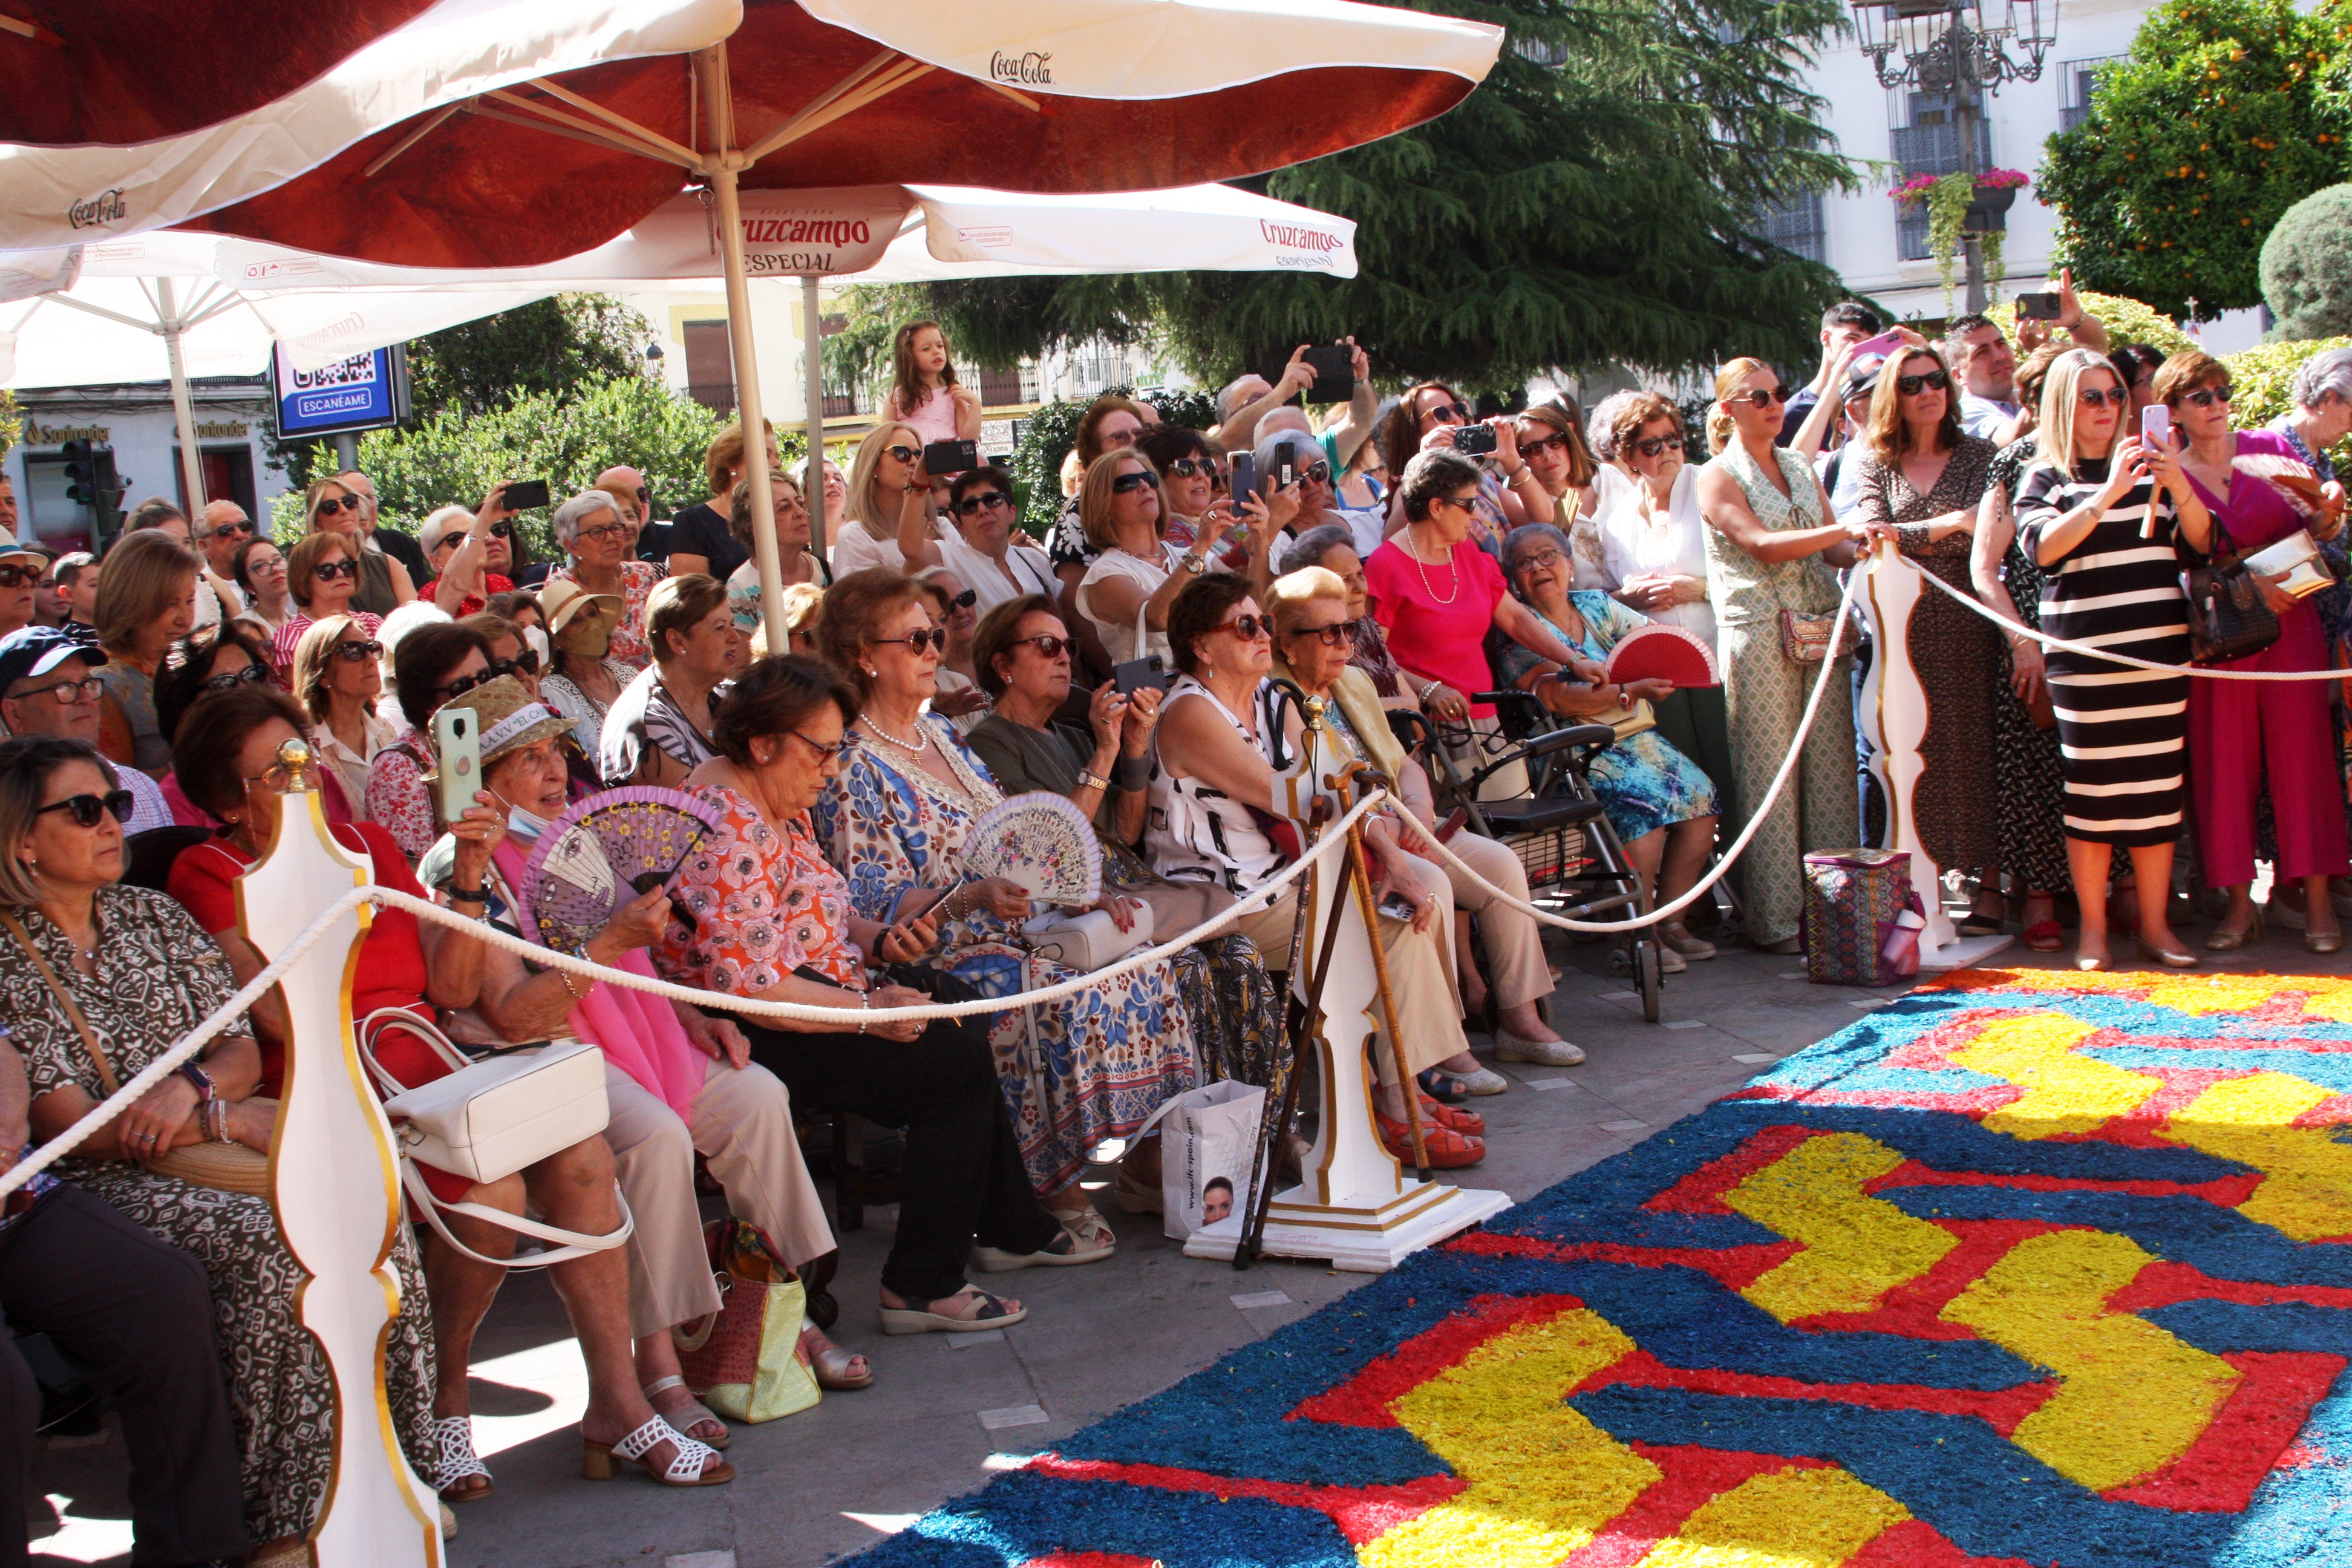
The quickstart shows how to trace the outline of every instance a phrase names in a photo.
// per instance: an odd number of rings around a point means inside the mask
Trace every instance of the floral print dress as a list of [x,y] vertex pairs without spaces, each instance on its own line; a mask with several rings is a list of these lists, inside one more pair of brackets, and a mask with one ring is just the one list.
[[726,785],[711,784],[688,792],[719,809],[721,826],[682,864],[671,891],[683,918],[674,916],[653,956],[659,973],[677,983],[740,997],[767,992],[803,965],[832,984],[856,990],[866,989],[864,956],[849,934],[850,902],[845,879],[824,859],[805,814],[790,821],[780,834],[749,798]]
[[[1165,1100],[1201,1080],[1194,1040],[1176,977],[1164,959],[1113,980],[1100,981],[1058,1002],[998,1014],[988,1031],[1004,1097],[1030,1183],[1040,1194],[1060,1193],[1076,1181],[1097,1143],[1130,1133]],[[952,787],[854,725],[839,777],[818,800],[814,814],[818,834],[847,880],[850,904],[862,918],[888,923],[905,895],[918,888],[950,888],[961,875],[961,850],[975,820],[1003,798],[990,775],[948,721],[929,714],[922,721],[959,779]],[[1013,928],[982,909],[940,926],[937,948],[926,962],[993,997],[1066,982],[1075,972],[1024,952]]]
[[[606,657],[629,665],[633,671],[643,669],[652,659],[647,626],[647,604],[652,589],[663,579],[662,568],[649,562],[633,560],[621,562],[623,612],[610,635]],[[572,563],[552,566],[548,574],[548,581],[569,581],[584,587]]]

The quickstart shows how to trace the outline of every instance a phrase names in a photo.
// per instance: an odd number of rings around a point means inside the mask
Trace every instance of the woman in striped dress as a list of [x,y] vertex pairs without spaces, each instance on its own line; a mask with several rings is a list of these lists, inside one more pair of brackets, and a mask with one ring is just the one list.
[[[2036,462],[2022,479],[2017,504],[2018,535],[2044,574],[2040,624],[2047,634],[2174,666],[2188,662],[2187,611],[2174,547],[2176,531],[2200,550],[2211,541],[2211,518],[2186,475],[2177,446],[2145,447],[2124,428],[2129,396],[2104,356],[2072,349],[2053,361],[2044,380]],[[2170,931],[2165,915],[2173,847],[2183,822],[2189,677],[2137,668],[2052,647],[2045,668],[2059,726],[2065,775],[2065,823],[2069,867],[2082,905],[2077,969],[2104,970],[2109,961],[2104,889],[2115,846],[2128,849],[2140,891],[2137,943],[2142,956],[2169,968],[2191,967],[2197,960]]]

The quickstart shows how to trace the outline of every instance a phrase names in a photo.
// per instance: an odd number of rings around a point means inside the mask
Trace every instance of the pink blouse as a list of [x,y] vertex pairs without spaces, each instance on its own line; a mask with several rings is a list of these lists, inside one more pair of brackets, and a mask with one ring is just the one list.
[[684,863],[671,888],[672,898],[694,922],[673,919],[653,953],[656,969],[673,982],[732,995],[755,995],[767,991],[804,964],[837,985],[865,990],[864,956],[849,934],[850,900],[846,882],[820,853],[805,814],[793,819],[781,836],[747,797],[723,785],[709,785],[691,792],[723,813],[721,826]]
[[[1410,670],[1438,679],[1467,698],[1494,688],[1483,645],[1507,585],[1496,561],[1466,539],[1454,546],[1450,563],[1432,566],[1407,553],[1402,532],[1381,545],[1364,563],[1370,614],[1386,633],[1390,653]],[[1474,716],[1492,715],[1492,704],[1472,704]]]

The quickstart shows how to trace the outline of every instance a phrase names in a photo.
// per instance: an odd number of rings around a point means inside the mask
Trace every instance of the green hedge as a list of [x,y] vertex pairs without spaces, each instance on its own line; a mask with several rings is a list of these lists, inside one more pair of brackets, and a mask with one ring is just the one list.
[[[2292,405],[2291,385],[2295,371],[2312,355],[2326,350],[2352,346],[2352,337],[2340,337],[2265,344],[2224,358],[2231,377],[2233,423],[2240,428],[2254,428],[2289,411]],[[2352,436],[2330,447],[2328,455],[2341,470],[2352,471]]]
[[[1083,401],[1062,401],[1042,405],[1024,421],[1021,437],[1012,456],[1011,468],[1024,529],[1040,539],[1048,538],[1064,504],[1059,478],[1061,464],[1074,447],[1076,428],[1094,398]],[[1213,395],[1196,390],[1155,392],[1139,398],[1156,409],[1164,422],[1203,431],[1217,422]],[[1119,385],[1097,395],[1138,395],[1130,386]]]

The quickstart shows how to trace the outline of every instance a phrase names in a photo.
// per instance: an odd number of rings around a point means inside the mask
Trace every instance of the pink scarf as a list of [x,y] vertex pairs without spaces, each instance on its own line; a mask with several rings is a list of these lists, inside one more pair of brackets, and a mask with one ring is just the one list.
[[[612,1062],[685,1120],[692,1097],[702,1088],[709,1058],[691,1042],[669,1001],[647,993],[599,982],[572,1008],[568,1019],[574,1037],[599,1046]],[[523,896],[525,858],[511,843],[501,842],[493,857],[510,891],[519,899]],[[613,967],[654,979],[655,971],[644,949],[626,952]]]

